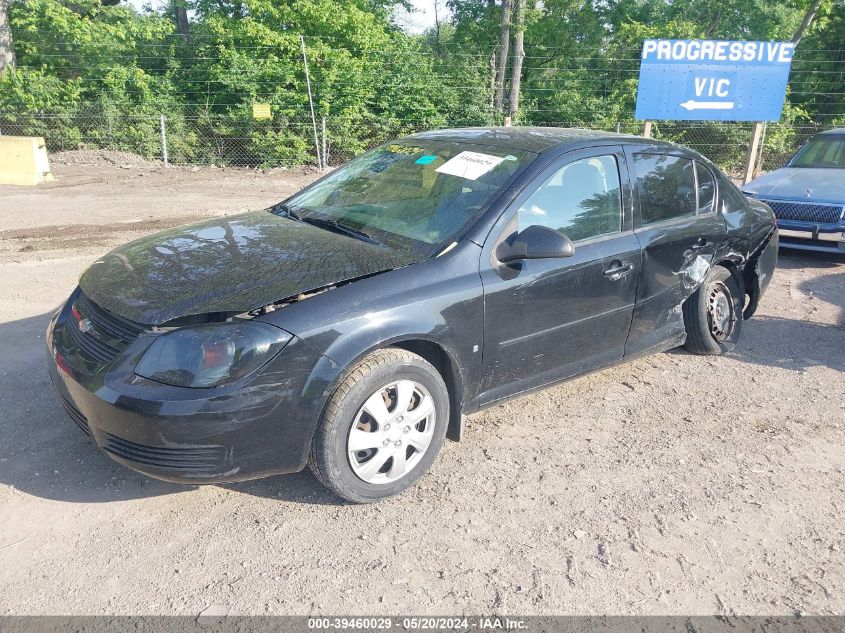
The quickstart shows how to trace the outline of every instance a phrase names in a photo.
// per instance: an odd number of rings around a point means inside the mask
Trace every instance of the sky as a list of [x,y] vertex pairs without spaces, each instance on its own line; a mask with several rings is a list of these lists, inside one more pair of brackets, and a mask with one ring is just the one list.
[[[421,33],[435,24],[435,20],[434,3],[438,2],[438,10],[443,20],[448,14],[448,10],[445,5],[445,0],[410,0],[415,10],[412,14],[402,9],[397,9],[395,15],[396,23],[400,25],[406,32],[416,34]],[[144,4],[151,4],[155,8],[158,3],[156,0],[127,0],[129,4],[133,6],[140,11]]]
[[421,33],[435,24],[435,18],[434,5],[436,1],[441,21],[448,17],[449,12],[446,6],[445,0],[410,0],[416,12],[409,13],[403,9],[397,9],[395,16],[396,22],[407,32],[416,34]]

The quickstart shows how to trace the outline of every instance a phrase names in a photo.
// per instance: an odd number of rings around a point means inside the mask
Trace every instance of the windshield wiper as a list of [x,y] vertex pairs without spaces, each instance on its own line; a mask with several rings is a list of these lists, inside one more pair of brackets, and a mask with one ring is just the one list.
[[379,241],[363,231],[338,222],[335,219],[319,217],[301,216],[288,205],[284,204],[278,204],[270,208],[271,212],[280,214],[283,216],[298,222],[303,222],[350,236],[375,245],[382,245]]
[[376,245],[382,245],[379,241],[363,231],[338,222],[333,219],[318,217],[303,217],[300,221],[310,224],[338,232],[361,240]]
[[285,217],[299,222],[303,221],[301,217],[289,206],[285,204],[277,204],[270,208],[271,213],[279,213]]

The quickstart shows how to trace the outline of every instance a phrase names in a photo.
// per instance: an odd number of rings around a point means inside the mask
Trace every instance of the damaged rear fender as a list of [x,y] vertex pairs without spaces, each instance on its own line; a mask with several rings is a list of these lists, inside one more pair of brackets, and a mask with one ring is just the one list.
[[742,315],[749,320],[755,313],[760,300],[765,293],[773,277],[777,264],[779,245],[779,237],[777,228],[773,228],[771,232],[758,249],[750,256],[747,264],[743,270],[743,277],[745,292],[748,299]]

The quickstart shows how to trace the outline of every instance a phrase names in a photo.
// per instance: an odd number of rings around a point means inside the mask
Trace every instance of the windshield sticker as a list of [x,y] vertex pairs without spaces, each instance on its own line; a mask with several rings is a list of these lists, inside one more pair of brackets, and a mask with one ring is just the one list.
[[437,172],[460,177],[470,180],[475,180],[492,170],[498,165],[505,160],[504,158],[476,152],[468,151],[463,151],[451,159],[446,162],[435,170]]
[[431,155],[423,155],[415,161],[415,164],[424,165],[428,165],[432,163],[437,160],[437,156]]
[[518,160],[516,156],[512,155],[508,155],[503,159],[506,161],[516,161]]

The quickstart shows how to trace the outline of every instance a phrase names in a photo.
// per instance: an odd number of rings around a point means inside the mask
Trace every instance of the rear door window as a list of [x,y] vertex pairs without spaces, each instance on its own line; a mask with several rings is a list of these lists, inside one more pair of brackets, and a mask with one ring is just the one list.
[[634,154],[634,164],[640,201],[641,224],[645,225],[683,217],[696,215],[697,205],[696,179],[692,160],[676,156],[657,154],[641,154]]

